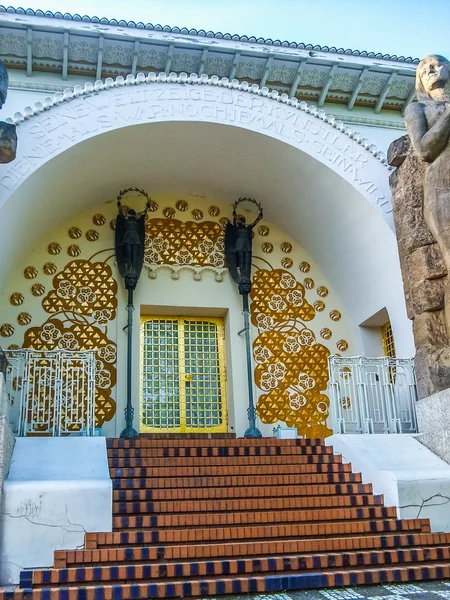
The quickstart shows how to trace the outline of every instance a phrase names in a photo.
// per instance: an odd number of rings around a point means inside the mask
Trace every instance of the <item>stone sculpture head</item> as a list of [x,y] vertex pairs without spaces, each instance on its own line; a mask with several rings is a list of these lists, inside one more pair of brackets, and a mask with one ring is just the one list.
[[445,99],[445,86],[450,78],[450,62],[442,56],[438,55],[429,55],[422,60],[417,67],[416,76],[416,91],[418,102],[434,99]]
[[5,66],[1,60],[0,63],[0,109],[2,108],[6,100],[9,77]]

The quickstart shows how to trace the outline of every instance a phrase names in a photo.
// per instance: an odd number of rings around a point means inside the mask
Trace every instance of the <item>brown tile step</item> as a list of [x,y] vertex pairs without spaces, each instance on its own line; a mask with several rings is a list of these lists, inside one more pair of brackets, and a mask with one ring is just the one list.
[[449,578],[450,572],[450,564],[446,562],[433,562],[424,566],[396,567],[338,570],[322,573],[320,571],[294,574],[257,576],[249,575],[231,575],[220,577],[187,581],[180,579],[173,581],[95,585],[91,586],[48,588],[30,590],[19,588],[13,591],[1,591],[0,600],[142,600],[150,598],[176,598],[271,592],[271,593],[285,591],[372,584],[409,582]]
[[173,447],[131,448],[108,448],[108,456],[111,458],[152,457],[159,458],[189,457],[193,458],[198,457],[220,457],[269,456],[326,456],[333,455],[333,448],[330,446],[282,446],[278,445],[266,446],[238,446],[213,447],[210,446],[206,447],[199,446],[186,448],[177,446]]
[[[113,515],[142,514],[198,513],[273,510],[283,510],[294,509],[298,510],[326,508],[330,509],[337,508],[383,506],[383,498],[379,496],[322,496],[259,498],[243,499],[204,500],[168,502],[150,501],[136,501],[130,500],[124,502],[113,500]],[[126,495],[132,491],[125,491]],[[132,492],[128,497],[132,499]]]
[[364,569],[384,566],[400,565],[404,568],[411,565],[424,564],[431,562],[442,562],[450,559],[450,546],[436,546],[413,549],[390,549],[381,551],[340,553],[329,553],[306,555],[287,555],[270,557],[260,556],[243,559],[165,563],[131,564],[127,565],[89,566],[82,568],[26,570],[21,573],[21,587],[29,587],[38,588],[64,584],[77,586],[87,583],[112,583],[159,579],[167,580],[182,577],[185,581],[201,577],[214,577],[241,574],[254,575],[264,573],[268,574],[313,571],[319,570],[323,572],[339,569]]
[[351,552],[415,548],[450,545],[450,533],[388,533],[384,534],[347,536],[320,538],[251,541],[218,543],[195,545],[161,546],[132,545],[97,548],[87,548],[80,550],[59,550],[54,553],[54,568],[62,568],[95,564],[138,563],[152,561],[170,561],[208,559],[227,559],[269,555]]
[[212,528],[170,529],[150,529],[141,530],[147,525],[140,525],[139,517],[122,517],[122,530],[109,533],[86,533],[85,538],[86,548],[99,548],[104,546],[145,544],[146,545],[183,544],[187,543],[192,544],[233,540],[257,540],[275,538],[310,537],[327,536],[332,537],[346,535],[365,535],[373,533],[406,532],[430,532],[430,527],[428,519],[409,519],[401,520],[395,519],[338,521],[301,524],[257,525],[227,526]]
[[208,488],[225,487],[273,486],[288,485],[299,485],[330,484],[361,483],[361,473],[331,473],[321,474],[316,473],[310,474],[268,475],[258,475],[210,477],[201,476],[197,477],[139,478],[113,478],[113,489],[140,489],[177,488],[204,487]]
[[111,438],[107,440],[107,448],[141,448],[192,447],[233,447],[238,446],[242,447],[273,446],[279,446],[283,447],[294,446],[304,447],[311,446],[321,446],[326,447],[324,439],[317,439],[313,438],[303,439],[288,439],[282,440],[275,438],[264,437],[259,439],[247,439],[243,438],[231,439],[181,439],[177,438],[168,440],[156,439],[139,438],[132,440],[125,440],[118,438]]
[[193,477],[213,477],[249,475],[257,475],[261,476],[268,475],[310,474],[335,473],[352,473],[352,467],[350,463],[345,464],[339,463],[332,463],[330,464],[296,464],[280,465],[276,464],[260,465],[206,466],[148,467],[126,468],[110,468],[110,474],[111,478],[143,478],[150,477],[154,478]]
[[333,454],[325,455],[313,455],[293,454],[289,455],[259,456],[220,456],[210,457],[206,456],[200,457],[125,457],[119,458],[111,456],[108,460],[110,468],[132,468],[145,467],[158,468],[201,467],[246,466],[289,465],[296,464],[300,465],[337,464],[342,464],[342,456]]
[[[397,512],[396,507],[366,507],[362,508],[349,508],[304,510],[300,512],[296,510],[264,511],[256,511],[246,512],[239,509],[235,512],[199,512],[184,514],[156,515],[145,515],[136,514],[126,517],[119,516],[113,518],[113,529],[122,529],[153,527],[182,528],[205,527],[216,527],[220,526],[265,524],[314,523],[333,521],[347,521],[365,519],[382,519],[397,518]],[[125,518],[127,525],[122,525]]]
[[383,503],[383,496],[372,496],[372,484],[353,483],[340,484],[283,485],[264,487],[242,487],[184,488],[152,489],[148,488],[140,489],[136,488],[128,489],[123,484],[121,489],[114,489],[113,494],[114,501],[123,501],[131,499],[137,500],[174,501],[205,500],[220,499],[218,500],[237,499],[295,497],[309,497],[313,496],[326,497],[358,498],[363,502],[370,503],[372,498],[377,498]]

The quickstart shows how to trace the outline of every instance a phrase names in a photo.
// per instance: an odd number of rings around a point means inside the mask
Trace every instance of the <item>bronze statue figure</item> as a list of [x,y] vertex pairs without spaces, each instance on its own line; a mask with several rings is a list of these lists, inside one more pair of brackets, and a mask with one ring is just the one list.
[[[253,199],[249,198],[239,198],[237,202],[233,205],[233,223],[227,223],[225,231],[225,250],[226,264],[230,274],[233,279],[238,285],[238,290],[241,295],[250,293],[251,287],[252,240],[253,229],[263,216],[262,208],[260,204]],[[243,201],[249,201],[255,204],[259,210],[259,214],[252,224],[247,224],[244,215],[237,215],[237,205]]]
[[[429,55],[419,63],[416,73],[416,92],[418,101],[408,105],[405,116],[407,129],[416,155],[428,164],[424,180],[424,198],[423,213],[427,225],[440,247],[448,272],[450,272],[450,100],[445,88],[450,78],[450,62],[441,55]],[[445,294],[445,311],[448,336],[450,334],[450,289],[448,283]]]
[[[149,197],[141,190],[136,190],[136,188],[130,188],[119,193],[117,205],[119,210],[116,220],[115,239],[115,246],[117,262],[120,274],[125,282],[126,290],[135,289],[141,272],[144,260],[145,228],[145,218],[150,205]],[[120,199],[127,191],[138,191],[147,197],[147,203],[144,211],[137,213],[134,209],[130,209],[126,212],[121,209],[121,204]]]

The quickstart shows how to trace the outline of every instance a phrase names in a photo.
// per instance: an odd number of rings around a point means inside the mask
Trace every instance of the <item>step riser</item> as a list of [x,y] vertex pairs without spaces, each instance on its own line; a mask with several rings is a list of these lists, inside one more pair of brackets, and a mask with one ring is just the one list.
[[213,439],[173,439],[165,441],[156,439],[139,438],[134,440],[114,439],[107,439],[107,449],[126,448],[126,449],[139,448],[184,448],[211,447],[220,448],[225,447],[229,448],[240,447],[286,447],[298,447],[302,448],[311,447],[316,447],[329,448],[325,443],[323,439],[288,439],[280,440],[276,438],[270,438],[250,439],[242,438],[225,440]]
[[223,561],[176,563],[165,565],[156,564],[113,567],[88,567],[81,569],[70,568],[63,572],[54,569],[25,572],[21,578],[21,588],[34,586],[47,587],[58,584],[71,585],[81,585],[86,582],[105,583],[137,581],[144,579],[170,579],[182,577],[188,579],[199,577],[232,575],[256,573],[283,573],[319,570],[334,570],[344,568],[356,568],[390,566],[400,563],[411,564],[446,561],[450,559],[450,547],[437,547],[414,550],[395,550],[359,553],[301,556],[261,557],[250,559]]
[[[276,538],[295,538],[304,537],[308,538],[324,536],[353,535],[360,535],[378,533],[410,531],[428,532],[429,528],[424,520],[393,520],[339,522],[311,524],[294,524],[270,526],[252,526],[230,527],[216,529],[160,530],[150,530],[86,535],[86,548],[88,541],[92,544],[94,539],[97,548],[104,546],[145,544],[152,545],[215,542],[230,540],[262,540]],[[122,527],[141,529],[147,526],[139,524],[139,518],[122,518],[128,525],[123,524]]]
[[128,468],[111,468],[110,473],[112,478],[144,478],[205,477],[216,477],[264,476],[300,474],[351,474],[351,464],[331,464],[303,465],[301,464],[252,466],[254,465],[228,467],[224,466],[198,467],[150,467]]
[[395,507],[375,509],[344,509],[332,510],[326,509],[321,511],[317,510],[301,511],[279,511],[275,513],[271,511],[258,511],[250,513],[242,512],[224,514],[212,513],[201,513],[160,516],[135,515],[128,517],[115,517],[113,521],[114,529],[123,529],[123,518],[127,519],[128,527],[137,527],[133,524],[139,517],[142,527],[192,528],[202,526],[208,527],[261,524],[286,523],[296,523],[309,522],[316,523],[328,521],[346,521],[366,519],[397,519]]
[[137,458],[161,460],[175,460],[181,458],[187,460],[210,459],[270,459],[285,458],[295,460],[319,460],[336,459],[341,460],[342,456],[333,454],[331,446],[315,446],[295,447],[268,446],[264,447],[238,447],[230,448],[226,447],[220,448],[211,447],[183,448],[176,447],[160,448],[134,448],[126,449],[120,448],[108,449],[108,459],[130,459]]
[[[396,568],[338,571],[323,574],[319,572],[281,576],[277,575],[265,577],[230,577],[226,579],[207,579],[195,581],[176,581],[169,583],[160,583],[126,584],[119,586],[104,586],[69,587],[51,591],[51,600],[108,600],[145,600],[149,598],[171,598],[225,595],[238,594],[278,592],[298,590],[361,585],[372,585],[386,583],[404,583],[425,580],[447,579],[450,575],[450,565],[443,563],[427,566],[415,566],[405,569],[400,567]],[[46,589],[32,591],[26,590],[19,592],[4,592],[6,599],[22,600],[45,600],[49,597]]]
[[299,540],[295,539],[288,540],[261,542],[248,542],[189,546],[137,547],[90,549],[87,541],[85,550],[71,551],[55,551],[55,567],[62,568],[86,564],[86,565],[146,563],[150,561],[163,561],[231,559],[237,556],[246,557],[291,554],[305,554],[331,552],[354,552],[400,548],[404,549],[446,545],[450,544],[450,534],[434,534],[412,533],[414,534],[385,535],[339,538]]
[[258,465],[263,467],[277,465],[297,465],[342,464],[342,456],[328,455],[312,455],[308,456],[298,455],[290,456],[250,456],[232,457],[220,456],[216,457],[170,458],[138,457],[121,458],[113,457],[108,459],[110,468],[134,468],[145,467],[158,468],[213,467],[254,466]]
[[167,503],[155,502],[113,502],[113,514],[117,516],[129,514],[140,514],[183,513],[216,513],[262,511],[297,509],[297,510],[320,509],[329,509],[366,508],[381,508],[382,501],[374,497],[353,497],[329,497],[295,498],[240,500],[181,502],[171,502]]
[[357,483],[361,483],[361,474],[343,473],[341,474],[321,474],[293,475],[277,476],[273,475],[261,476],[251,476],[201,477],[203,476],[188,478],[184,477],[160,478],[113,478],[113,489],[146,489],[206,487],[206,488],[217,487],[232,487],[296,485],[336,484]]
[[278,498],[297,497],[301,498],[322,497],[342,497],[377,498],[382,502],[382,496],[372,496],[372,484],[333,484],[329,485],[319,484],[321,485],[283,486],[266,488],[262,487],[216,488],[162,489],[117,489],[113,490],[114,499],[124,500],[128,497],[135,499],[160,501],[169,500],[179,501],[224,499]]

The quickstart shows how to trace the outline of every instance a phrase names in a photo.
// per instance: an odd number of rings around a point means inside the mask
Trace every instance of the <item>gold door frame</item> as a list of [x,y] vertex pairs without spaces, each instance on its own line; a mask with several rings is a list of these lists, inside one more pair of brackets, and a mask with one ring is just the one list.
[[[225,334],[223,318],[195,316],[155,315],[150,316],[141,315],[140,341],[140,433],[166,433],[170,432],[177,433],[224,433],[228,431],[227,402],[225,356]],[[159,321],[178,322],[178,368],[180,423],[180,427],[172,428],[153,427],[143,424],[143,416],[144,366],[144,340],[145,324],[152,321]],[[198,322],[215,324],[217,331],[217,352],[219,364],[220,403],[222,418],[222,422],[218,425],[211,427],[202,427],[195,428],[186,426],[187,401],[186,396],[186,382],[192,381],[192,374],[186,373],[185,340],[185,322]]]

